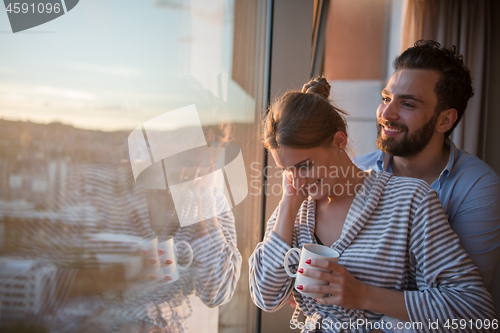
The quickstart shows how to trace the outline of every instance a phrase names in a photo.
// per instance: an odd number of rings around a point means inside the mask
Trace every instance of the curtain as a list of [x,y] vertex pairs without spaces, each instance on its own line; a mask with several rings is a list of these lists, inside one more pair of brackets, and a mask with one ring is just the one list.
[[459,53],[463,55],[465,64],[471,71],[475,95],[470,99],[467,109],[460,122],[450,137],[457,146],[483,159],[485,154],[488,79],[489,57],[491,0],[408,0],[407,10],[405,16],[402,38],[402,50],[412,46],[418,39],[432,39],[447,47],[455,45]]

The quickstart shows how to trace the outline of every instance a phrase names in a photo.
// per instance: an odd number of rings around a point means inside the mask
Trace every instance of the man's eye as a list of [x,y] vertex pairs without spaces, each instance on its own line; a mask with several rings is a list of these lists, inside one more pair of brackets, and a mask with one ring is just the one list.
[[403,103],[403,106],[411,108],[415,107],[414,106],[414,105],[410,103],[405,103],[407,102]]
[[387,103],[390,102],[390,98],[388,97],[382,97],[382,101],[383,103]]

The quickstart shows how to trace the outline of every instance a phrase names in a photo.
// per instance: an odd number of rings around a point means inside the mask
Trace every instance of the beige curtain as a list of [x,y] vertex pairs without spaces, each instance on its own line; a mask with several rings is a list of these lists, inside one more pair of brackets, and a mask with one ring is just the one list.
[[457,146],[483,159],[485,150],[488,70],[489,58],[491,0],[408,0],[407,10],[405,15],[404,28],[402,36],[402,50],[412,46],[414,42],[420,39],[432,39],[448,47],[455,44],[459,53],[463,55],[466,66],[471,70],[475,95],[469,102],[468,107],[461,121],[454,131],[451,137]]

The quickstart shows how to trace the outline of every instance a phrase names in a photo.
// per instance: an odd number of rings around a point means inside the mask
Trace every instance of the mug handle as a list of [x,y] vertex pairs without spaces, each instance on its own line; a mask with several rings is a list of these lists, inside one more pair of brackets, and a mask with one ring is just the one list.
[[178,254],[177,245],[181,244],[185,244],[189,249],[189,258],[188,262],[185,266],[179,265],[178,265],[180,270],[184,270],[188,268],[189,268],[192,263],[193,259],[193,252],[191,246],[185,241],[181,241],[174,245],[176,253],[176,258],[178,258]]
[[285,256],[284,261],[284,267],[287,274],[291,277],[295,278],[297,274],[292,274],[288,266],[288,259],[292,252],[294,252],[294,251],[299,253],[299,258],[301,255],[301,250],[297,248],[290,248],[292,249],[288,250]]

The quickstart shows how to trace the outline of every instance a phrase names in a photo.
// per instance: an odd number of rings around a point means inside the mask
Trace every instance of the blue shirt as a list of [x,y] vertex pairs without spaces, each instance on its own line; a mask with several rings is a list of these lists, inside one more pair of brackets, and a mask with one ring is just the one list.
[[[458,149],[449,138],[446,142],[450,148],[450,154],[448,163],[438,178],[430,186],[436,191],[449,220],[451,228],[457,233],[463,247],[477,266],[486,286],[489,287],[497,266],[500,261],[500,179],[493,169],[480,159],[462,150]],[[360,168],[366,170],[371,169],[393,173],[391,166],[392,155],[387,154],[378,150],[355,158],[354,162]]]

